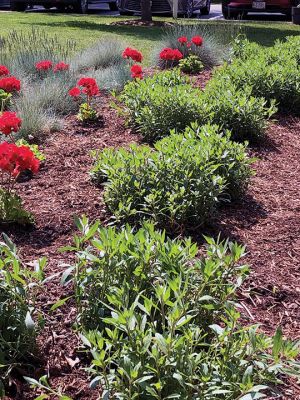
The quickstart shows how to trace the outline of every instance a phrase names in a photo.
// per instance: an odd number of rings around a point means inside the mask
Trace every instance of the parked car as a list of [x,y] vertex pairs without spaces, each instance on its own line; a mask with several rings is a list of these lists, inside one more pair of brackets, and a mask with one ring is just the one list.
[[298,5],[295,3],[300,0],[222,0],[222,9],[223,15],[225,19],[231,18],[235,19],[244,17],[248,12],[256,12],[279,13],[286,14],[289,18],[291,15],[291,10],[293,6]]
[[[211,0],[179,0],[178,9],[178,14],[190,16],[199,9],[202,15],[208,15],[210,11]],[[141,0],[117,0],[117,4],[121,15],[132,15],[141,11]],[[172,4],[171,0],[152,0],[152,12],[155,14],[172,14]]]
[[[39,5],[44,6],[45,9],[49,9],[55,7],[61,10],[65,10],[67,8],[72,8],[76,12],[81,13],[85,13],[88,11],[88,7],[90,2],[89,0],[26,0],[10,0],[10,6],[11,10],[16,11],[25,11],[28,6],[35,5]],[[97,0],[97,4],[100,3],[108,3],[111,11],[117,11],[118,9],[116,2],[116,0]]]

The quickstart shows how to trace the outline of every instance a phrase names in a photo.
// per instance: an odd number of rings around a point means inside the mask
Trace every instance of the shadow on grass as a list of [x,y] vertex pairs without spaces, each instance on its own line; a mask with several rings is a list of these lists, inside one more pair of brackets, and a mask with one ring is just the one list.
[[[151,41],[156,41],[160,39],[163,33],[163,28],[159,27],[153,27],[125,26],[119,26],[100,23],[89,21],[81,20],[77,20],[72,20],[59,22],[55,21],[41,22],[36,22],[34,26],[38,26],[48,28],[73,28],[88,31],[97,31],[106,33],[117,34],[117,35],[138,38]],[[27,24],[27,22],[21,22],[24,24]],[[28,22],[30,24],[32,22]]]

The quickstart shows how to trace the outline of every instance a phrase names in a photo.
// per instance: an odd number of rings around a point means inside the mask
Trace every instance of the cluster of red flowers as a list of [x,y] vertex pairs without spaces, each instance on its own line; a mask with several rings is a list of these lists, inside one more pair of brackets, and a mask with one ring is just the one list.
[[131,68],[131,77],[135,79],[142,79],[143,77],[143,72],[141,66],[140,66],[136,64],[134,64]]
[[21,85],[20,80],[19,80],[13,76],[9,76],[11,77],[5,77],[0,79],[0,89],[3,89],[5,92],[10,93],[14,92],[15,91],[20,91]]
[[39,71],[48,71],[53,69],[54,72],[63,71],[65,71],[69,69],[69,64],[63,63],[65,62],[60,62],[54,65],[52,61],[48,60],[44,60],[40,61],[35,64],[35,68]]
[[7,111],[0,114],[0,131],[5,135],[9,135],[13,132],[18,132],[21,126],[22,120],[18,118],[16,113]]
[[142,53],[137,50],[127,47],[123,52],[122,56],[127,59],[131,59],[136,62],[141,63],[143,59]]
[[38,172],[40,163],[38,159],[36,159],[32,151],[26,146],[17,146],[16,144],[4,142],[0,144],[0,169],[4,172],[9,173],[13,178],[17,178],[22,171],[29,170],[33,173]]
[[69,91],[69,95],[75,98],[79,97],[81,93],[85,94],[89,97],[88,98],[99,95],[100,91],[95,79],[87,77],[82,77],[84,78],[79,79],[77,83],[77,86],[84,88],[82,89],[75,87],[70,90]]
[[9,69],[5,66],[4,65],[0,65],[0,76],[6,76],[10,74],[10,73]]
[[182,59],[183,58],[183,54],[177,49],[168,48],[164,48],[160,53],[160,59],[167,61],[178,61]]
[[193,44],[198,47],[202,46],[203,42],[203,38],[200,36],[196,36],[192,37],[190,42],[189,42],[187,37],[185,36],[181,36],[183,37],[179,37],[177,40],[181,45],[185,45],[189,48],[190,48],[192,44]]

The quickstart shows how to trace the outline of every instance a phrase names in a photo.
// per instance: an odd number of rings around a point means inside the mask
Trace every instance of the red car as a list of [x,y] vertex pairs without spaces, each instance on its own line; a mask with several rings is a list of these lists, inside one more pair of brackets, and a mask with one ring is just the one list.
[[224,18],[227,19],[231,18],[235,19],[243,17],[249,12],[256,12],[279,13],[286,14],[289,18],[291,14],[291,8],[298,5],[300,0],[238,0],[222,0],[222,10]]

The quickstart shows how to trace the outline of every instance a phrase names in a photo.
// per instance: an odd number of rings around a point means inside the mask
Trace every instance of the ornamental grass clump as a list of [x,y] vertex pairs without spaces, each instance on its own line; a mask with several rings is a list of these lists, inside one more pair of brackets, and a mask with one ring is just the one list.
[[89,370],[93,377],[91,388],[100,385],[104,398],[140,399],[165,399],[169,398],[183,400],[197,399],[201,400],[222,399],[233,400],[240,399],[261,398],[276,392],[274,387],[283,375],[297,373],[297,365],[294,360],[299,353],[298,343],[284,340],[280,328],[272,338],[260,333],[255,325],[246,327],[239,322],[238,301],[236,293],[248,274],[248,268],[241,260],[245,253],[245,248],[235,243],[207,238],[206,252],[196,258],[199,248],[189,240],[169,239],[164,232],[156,231],[153,224],[145,224],[135,232],[128,225],[121,230],[111,227],[103,229],[99,221],[91,225],[86,217],[75,220],[80,233],[75,237],[74,246],[68,246],[65,250],[75,253],[75,265],[68,266],[63,276],[62,285],[73,284],[78,317],[77,322],[84,345],[92,356],[92,364]]
[[168,137],[156,143],[153,150],[147,146],[130,145],[129,150],[121,149],[106,149],[101,152],[94,152],[95,163],[91,172],[93,180],[98,184],[105,182],[104,200],[115,222],[119,224],[128,223],[138,224],[145,219],[151,219],[159,226],[164,228],[171,232],[180,232],[189,228],[197,228],[209,220],[215,211],[219,201],[237,198],[245,191],[251,174],[250,161],[245,152],[245,146],[231,143],[229,132],[222,136],[217,126],[205,126],[201,128],[194,124],[191,129],[187,129],[184,134],[177,134],[173,133]]

